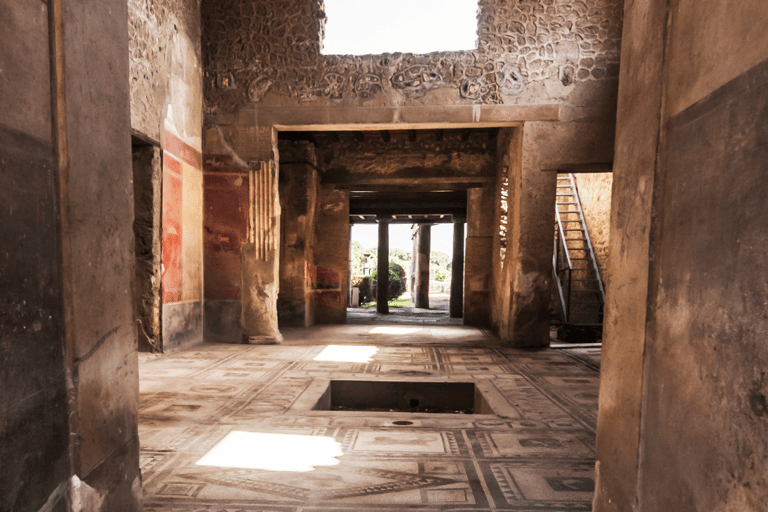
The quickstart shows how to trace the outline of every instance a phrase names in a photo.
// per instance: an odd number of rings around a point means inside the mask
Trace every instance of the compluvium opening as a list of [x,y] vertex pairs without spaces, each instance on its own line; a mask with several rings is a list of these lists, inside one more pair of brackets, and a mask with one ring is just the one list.
[[423,382],[333,380],[312,409],[316,410],[347,411],[392,412],[459,414],[495,414],[475,384],[464,382]]
[[421,54],[440,51],[470,51],[476,49],[478,0],[325,0],[326,19],[322,53],[326,55],[358,55],[392,53],[399,52]]

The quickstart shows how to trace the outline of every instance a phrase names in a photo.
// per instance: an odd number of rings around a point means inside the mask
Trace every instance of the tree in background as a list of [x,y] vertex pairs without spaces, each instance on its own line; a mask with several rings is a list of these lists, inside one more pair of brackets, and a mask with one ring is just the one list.
[[[396,262],[390,260],[389,265],[389,275],[388,292],[387,297],[388,301],[396,299],[405,292],[406,286],[405,270]],[[377,270],[369,277],[364,278],[360,286],[360,300],[361,304],[375,302],[377,295]]]
[[366,252],[363,247],[360,243],[356,241],[352,241],[350,247],[350,264],[351,272],[353,276],[363,275],[363,270],[364,256],[363,256]]
[[430,267],[431,273],[433,273],[436,281],[444,282],[450,279],[451,275],[451,259],[446,253],[433,251],[430,255]]

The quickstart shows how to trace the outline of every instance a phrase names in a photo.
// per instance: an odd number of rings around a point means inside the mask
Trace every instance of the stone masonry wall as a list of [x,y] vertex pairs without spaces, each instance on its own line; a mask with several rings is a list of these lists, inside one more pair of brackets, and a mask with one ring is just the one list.
[[[185,57],[180,50],[179,38],[193,48],[196,55],[200,54],[199,0],[128,0],[129,14],[130,64],[131,124],[132,129],[160,142],[172,87],[172,75],[193,72],[199,63],[185,63]],[[189,116],[201,118],[198,112],[188,112]]]
[[448,130],[439,132],[391,132],[391,140],[384,141],[377,131],[365,134],[361,140],[354,135],[341,134],[340,141],[321,143],[317,150],[318,166],[324,175],[324,179],[336,183],[375,178],[410,179],[455,176],[493,176],[495,172],[495,133]]
[[616,0],[480,0],[478,11],[478,45],[476,50],[465,52],[439,52],[422,55],[401,53],[361,56],[321,55],[325,16],[323,2],[316,0],[227,0],[203,4],[205,89],[207,113],[232,112],[240,108],[258,105],[282,106],[303,102],[357,105],[450,103],[469,104],[529,104],[568,94],[575,83],[618,77],[618,68],[623,2]]

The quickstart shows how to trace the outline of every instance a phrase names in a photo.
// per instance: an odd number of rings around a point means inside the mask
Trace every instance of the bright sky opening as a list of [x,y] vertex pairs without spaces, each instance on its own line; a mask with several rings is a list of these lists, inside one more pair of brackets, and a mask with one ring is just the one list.
[[326,23],[323,55],[360,55],[402,52],[420,54],[442,51],[467,51],[476,49],[478,0],[325,0]]
[[[435,224],[431,228],[431,251],[444,253],[452,258],[453,244],[453,223]],[[413,249],[411,224],[389,224],[389,249],[400,249],[410,254]],[[351,240],[359,242],[364,250],[378,247],[378,224],[353,224]]]

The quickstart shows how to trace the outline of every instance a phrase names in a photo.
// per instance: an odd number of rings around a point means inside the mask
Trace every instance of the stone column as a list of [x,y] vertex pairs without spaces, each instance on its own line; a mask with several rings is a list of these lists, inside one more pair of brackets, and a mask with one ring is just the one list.
[[463,314],[464,248],[464,219],[454,219],[453,250],[451,286],[449,307],[450,317],[455,318],[461,318]]
[[242,321],[244,342],[258,344],[273,344],[283,340],[278,328],[277,299],[279,284],[279,241],[280,211],[278,189],[277,169],[274,161],[252,163],[249,175],[250,199],[248,243],[242,245]]
[[388,297],[389,273],[389,260],[388,256],[389,250],[389,221],[385,219],[378,219],[378,252],[377,275],[377,312],[383,314],[388,314]]
[[418,248],[416,272],[415,299],[415,308],[429,309],[429,279],[430,275],[429,268],[429,264],[431,248],[431,225],[426,224],[419,226],[418,237]]

